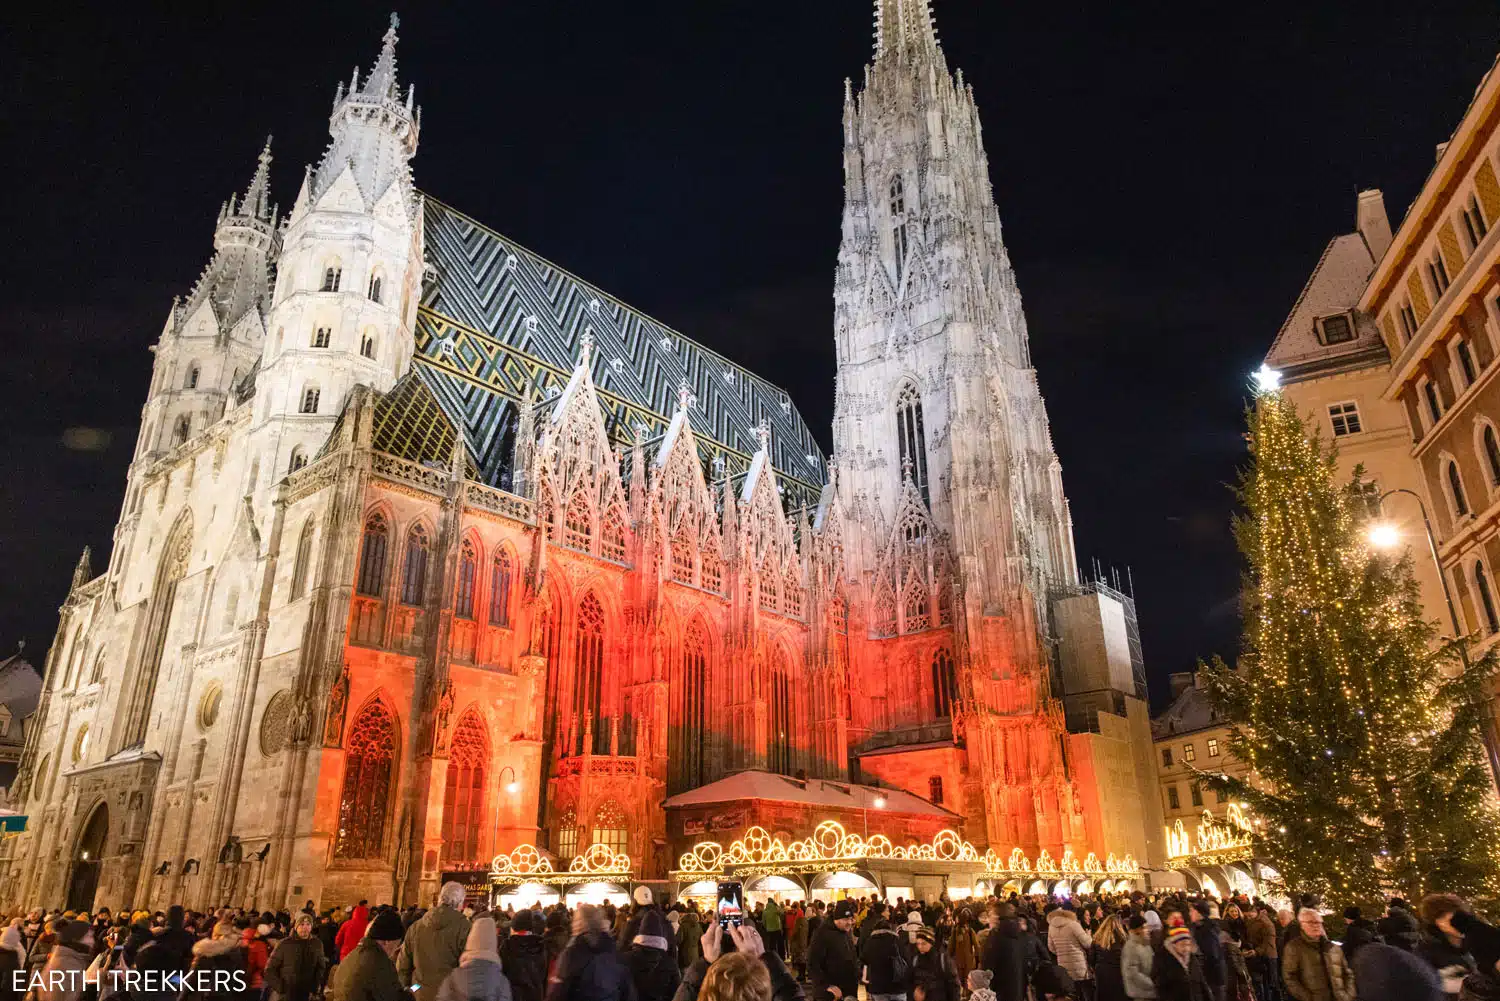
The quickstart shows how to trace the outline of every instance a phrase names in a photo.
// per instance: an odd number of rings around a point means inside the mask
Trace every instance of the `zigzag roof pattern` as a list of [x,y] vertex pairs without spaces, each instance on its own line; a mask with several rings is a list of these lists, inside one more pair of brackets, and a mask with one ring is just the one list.
[[723,457],[728,475],[743,474],[758,446],[756,428],[763,420],[770,425],[773,466],[785,481],[787,508],[814,502],[827,476],[827,461],[787,392],[430,196],[425,197],[424,233],[428,260],[437,277],[425,287],[415,331],[417,369],[448,415],[461,422],[483,480],[497,484],[511,457],[508,453],[516,406],[531,382],[544,401],[556,399],[568,383],[586,330],[594,339],[591,370],[612,440],[627,441],[644,424],[647,439],[664,436],[676,407],[679,383],[686,379],[694,398],[691,421],[708,460]]

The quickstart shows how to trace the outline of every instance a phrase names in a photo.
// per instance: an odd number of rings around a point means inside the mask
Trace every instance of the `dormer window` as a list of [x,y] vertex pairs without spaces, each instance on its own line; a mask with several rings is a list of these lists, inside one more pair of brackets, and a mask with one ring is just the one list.
[[328,292],[335,292],[339,291],[341,280],[341,266],[337,264],[332,264],[325,268],[322,282],[321,291]]
[[378,275],[373,275],[369,281],[368,296],[369,300],[377,304],[382,301],[382,278]]
[[1352,313],[1345,312],[1319,318],[1316,323],[1319,340],[1323,345],[1331,345],[1348,342],[1354,340],[1356,336]]

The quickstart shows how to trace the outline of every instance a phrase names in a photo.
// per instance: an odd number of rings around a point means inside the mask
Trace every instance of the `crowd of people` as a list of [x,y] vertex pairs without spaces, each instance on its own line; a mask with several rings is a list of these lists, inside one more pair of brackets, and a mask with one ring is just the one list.
[[1017,896],[921,903],[873,898],[758,904],[738,922],[723,923],[693,902],[616,907],[607,904],[492,910],[467,905],[463,886],[448,882],[430,909],[356,906],[347,910],[263,913],[227,908],[214,912],[34,912],[13,918],[0,934],[0,1001],[180,1001],[197,992],[238,1001],[809,1001],[1500,1001],[1500,934],[1454,895],[1431,895],[1415,907],[1393,898],[1376,920],[1348,907],[1334,942],[1315,898],[1294,910],[1255,899],[1136,894],[1062,900]]

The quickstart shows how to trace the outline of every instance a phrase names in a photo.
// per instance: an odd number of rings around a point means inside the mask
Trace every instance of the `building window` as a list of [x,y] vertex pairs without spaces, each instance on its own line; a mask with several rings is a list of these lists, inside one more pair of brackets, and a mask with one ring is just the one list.
[[604,718],[602,697],[605,617],[602,605],[593,593],[588,593],[578,607],[575,647],[575,670],[573,700],[573,715],[577,736],[574,753],[583,754],[585,728],[588,721],[592,721],[593,733],[592,753],[607,754],[610,746],[609,721]]
[[471,540],[465,540],[461,550],[455,594],[455,613],[457,617],[467,620],[474,620],[474,593],[477,574],[477,555]]
[[339,291],[341,280],[341,267],[337,265],[330,265],[325,269],[321,289],[321,291],[328,292],[335,292]]
[[618,562],[624,562],[626,554],[624,520],[618,508],[611,508],[604,520],[601,532],[600,553],[604,558]]
[[891,219],[893,249],[895,260],[894,272],[897,284],[901,281],[905,261],[908,251],[908,232],[905,212],[904,185],[902,179],[898,176],[892,179],[889,190],[889,203]]
[[1485,424],[1482,434],[1482,445],[1490,475],[1492,486],[1500,487],[1500,442],[1492,425]]
[[500,626],[508,626],[509,622],[508,614],[512,575],[511,559],[507,552],[501,550],[495,554],[492,569],[489,620],[491,625]]
[[564,524],[564,542],[568,547],[585,552],[590,551],[591,513],[582,491],[574,495],[566,510]]
[[1317,323],[1320,339],[1324,345],[1344,343],[1355,339],[1355,330],[1350,313],[1342,313],[1320,318]]
[[1183,745],[1183,760],[1190,763],[1196,761],[1196,750],[1194,744],[1188,743]]
[[1356,402],[1345,402],[1331,405],[1328,409],[1334,435],[1341,436],[1358,433],[1362,430]]
[[628,822],[625,812],[616,802],[610,800],[601,805],[597,811],[593,832],[592,843],[606,846],[614,853],[625,853],[628,849]]
[[382,301],[382,278],[378,275],[372,275],[369,285],[368,292],[368,297],[372,302],[379,303]]
[[441,830],[444,861],[475,862],[480,858],[480,835],[483,828],[483,812],[486,770],[490,755],[487,727],[477,712],[472,708],[465,711],[455,728],[450,742]]
[[315,386],[305,388],[303,395],[300,409],[300,413],[305,414],[317,414],[320,400],[320,390]]
[[429,539],[425,527],[419,524],[412,527],[407,537],[401,598],[402,603],[411,606],[419,606],[424,602],[430,547]]
[[940,649],[935,653],[932,665],[932,675],[935,717],[939,719],[951,718],[956,697],[956,675],[952,654],[946,649]]
[[570,808],[559,820],[558,833],[556,845],[556,853],[562,861],[567,862],[577,855],[578,831],[575,812]]
[[189,390],[196,389],[198,385],[201,371],[199,365],[195,363],[188,368],[184,383],[184,388]]
[[1446,466],[1446,473],[1455,515],[1461,517],[1470,513],[1463,487],[1459,470],[1455,461],[1450,459]]
[[1427,264],[1428,275],[1435,292],[1435,298],[1440,298],[1447,289],[1451,283],[1442,256],[1440,248],[1435,247]]
[[288,469],[289,473],[298,471],[307,465],[307,461],[305,451],[299,446],[292,450]]
[[1487,225],[1476,194],[1471,193],[1467,203],[1462,212],[1462,220],[1465,232],[1468,238],[1471,252],[1478,249],[1480,243],[1487,234]]
[[1161,750],[1162,763],[1164,767],[1170,767],[1174,765],[1174,758],[1172,749],[1169,746]]
[[1466,386],[1472,386],[1477,380],[1477,367],[1466,339],[1460,337],[1455,344],[1455,353],[1462,373],[1464,377]]
[[1190,788],[1190,793],[1192,806],[1197,807],[1203,807],[1203,802],[1201,789],[1198,784],[1193,784]]
[[382,594],[388,535],[388,528],[384,517],[377,512],[367,520],[364,530],[357,590],[360,594],[379,598]]
[[1426,380],[1423,384],[1423,393],[1428,406],[1429,414],[1434,425],[1442,420],[1443,412],[1442,405],[1435,384]]
[[931,776],[929,779],[929,801],[940,806],[943,802],[943,782],[941,776]]
[[321,349],[329,347],[331,342],[331,328],[327,327],[319,327],[315,329],[312,342],[312,347]]
[[1207,738],[1207,753],[1210,758],[1219,756],[1220,753],[1219,742],[1217,738]]
[[1405,341],[1409,341],[1417,334],[1418,324],[1414,310],[1409,301],[1403,301],[1399,308],[1399,315],[1403,332],[1405,336]]
[[1173,810],[1180,810],[1180,800],[1177,785],[1172,785],[1167,787],[1169,808]]
[[383,703],[376,699],[368,703],[358,714],[345,741],[345,769],[340,804],[335,857],[341,859],[379,859],[383,858],[384,838],[396,753],[397,724],[393,715]]
[[313,521],[310,517],[303,527],[299,537],[293,567],[291,594],[292,600],[300,599],[305,594],[308,580],[311,557],[313,530]]
[[175,446],[180,445],[187,441],[190,436],[191,426],[191,420],[189,416],[185,415],[178,418],[174,428],[172,444]]
[[1487,573],[1482,562],[1477,561],[1474,565],[1474,576],[1476,589],[1478,593],[1484,617],[1484,624],[1490,636],[1500,631],[1500,616],[1497,612],[1493,594]]
[[[709,641],[703,621],[696,618],[690,627],[682,648],[681,675],[677,706],[681,721],[678,731],[679,737],[669,754],[673,764],[674,791],[701,786],[706,782],[711,770],[709,736],[715,707],[710,700],[708,670]],[[673,741],[669,735],[669,747]]]
[[360,351],[361,356],[370,359],[374,359],[375,355],[375,341],[374,336],[368,333],[362,336]]
[[901,388],[896,397],[896,418],[898,437],[898,452],[904,476],[908,470],[925,503],[930,507],[925,436],[921,398],[916,386],[907,381]]

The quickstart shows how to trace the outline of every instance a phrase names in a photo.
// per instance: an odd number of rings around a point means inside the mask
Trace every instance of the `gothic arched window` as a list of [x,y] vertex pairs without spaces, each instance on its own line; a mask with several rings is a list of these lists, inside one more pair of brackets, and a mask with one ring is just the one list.
[[89,684],[97,683],[102,681],[105,665],[106,651],[101,649],[98,653],[93,666],[92,672],[89,679]]
[[794,683],[786,654],[779,649],[774,653],[770,669],[770,724],[768,769],[774,773],[793,775],[794,753],[799,723],[794,707],[801,694]]
[[587,502],[581,492],[574,495],[566,510],[565,520],[564,545],[585,552],[590,551],[591,522],[591,513]]
[[711,709],[708,687],[708,639],[702,620],[694,620],[684,638],[678,692],[678,715],[681,721],[680,726],[668,731],[670,736],[675,731],[680,746],[674,748],[668,759],[673,762],[677,781],[673,782],[674,792],[689,789],[705,784],[707,774],[709,717]]
[[934,656],[932,667],[932,684],[934,699],[934,714],[938,719],[951,717],[957,691],[956,675],[951,653],[945,649],[940,649]]
[[191,418],[187,415],[183,415],[178,418],[174,427],[173,438],[172,443],[174,446],[182,444],[188,440],[191,430]]
[[570,861],[578,852],[578,829],[576,812],[570,807],[559,817],[557,835],[555,841],[555,851],[559,858],[565,862]]
[[375,338],[373,333],[367,332],[362,337],[360,351],[361,356],[370,359],[375,359]]
[[331,263],[325,268],[321,290],[325,292],[338,292],[341,282],[341,265],[336,261]]
[[576,753],[583,753],[582,741],[586,716],[593,719],[593,753],[599,754],[608,753],[609,745],[608,723],[603,717],[602,691],[604,650],[604,609],[594,593],[588,593],[579,604],[576,632],[573,711],[579,735]]
[[293,449],[290,457],[288,469],[289,473],[295,472],[303,468],[307,463],[306,454],[302,447],[298,446]]
[[943,803],[943,782],[941,776],[931,776],[929,779],[929,799],[933,804],[940,805]]
[[1488,633],[1492,635],[1500,631],[1500,614],[1498,614],[1489,578],[1482,562],[1477,561],[1474,565],[1474,574],[1476,589],[1478,593],[1484,618],[1484,625]]
[[300,414],[318,414],[320,399],[320,389],[315,385],[310,385],[304,388],[300,406]]
[[1495,486],[1500,486],[1500,442],[1492,425],[1486,424],[1482,434],[1482,440],[1483,448],[1490,474],[1491,484]]
[[909,463],[910,474],[925,504],[931,505],[928,486],[928,474],[922,404],[920,395],[915,385],[908,382],[903,384],[896,397],[896,419],[898,438],[898,452],[904,475]]
[[345,740],[345,770],[340,805],[335,857],[342,859],[381,859],[384,853],[384,839],[396,760],[397,724],[393,714],[380,699],[371,699],[356,717]]
[[601,532],[601,554],[604,558],[618,562],[623,562],[625,558],[625,535],[623,518],[617,508],[611,508],[604,520]]
[[388,539],[388,527],[383,515],[376,513],[371,515],[365,524],[357,589],[360,594],[377,598],[382,596]]
[[676,581],[689,584],[693,583],[693,555],[691,538],[685,528],[670,540],[670,560],[671,578]]
[[373,302],[380,303],[382,299],[382,277],[378,274],[374,274],[370,279],[368,291],[368,298]]
[[722,585],[722,561],[715,544],[710,542],[703,545],[700,550],[700,586],[704,589],[718,593]]
[[891,220],[892,243],[895,262],[894,274],[898,285],[901,279],[908,250],[908,235],[903,181],[899,175],[892,179],[889,189],[889,205]]
[[414,606],[422,605],[425,597],[430,547],[428,535],[424,526],[417,524],[410,529],[406,543],[401,598],[403,604]]
[[473,708],[465,711],[454,730],[450,744],[442,822],[443,856],[445,861],[473,862],[479,860],[486,773],[490,755],[487,725]]
[[762,609],[773,612],[778,610],[777,576],[775,567],[768,557],[761,567],[759,577],[759,602]]
[[475,585],[477,574],[477,553],[472,540],[465,540],[461,548],[455,592],[455,613],[457,617],[468,620],[474,619]]
[[189,390],[196,389],[198,385],[200,377],[200,368],[197,363],[193,363],[188,368],[184,383],[184,388]]
[[299,537],[294,559],[291,592],[292,601],[299,599],[305,594],[308,580],[312,550],[313,532],[313,523],[311,517],[304,524]]
[[489,620],[491,625],[509,626],[509,609],[512,575],[511,557],[504,549],[496,551],[492,566]]
[[592,843],[605,845],[618,854],[628,851],[628,840],[629,828],[627,815],[621,806],[613,800],[608,800],[597,809],[592,833]]
[[1469,510],[1459,470],[1456,462],[1450,459],[1447,463],[1446,471],[1455,517],[1461,517],[1468,514]]

